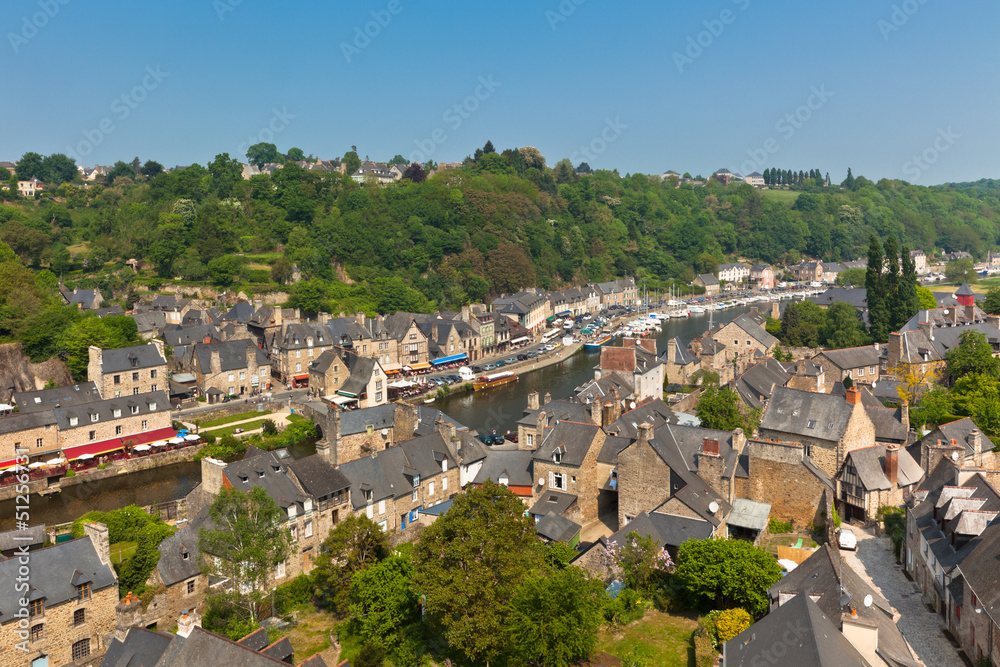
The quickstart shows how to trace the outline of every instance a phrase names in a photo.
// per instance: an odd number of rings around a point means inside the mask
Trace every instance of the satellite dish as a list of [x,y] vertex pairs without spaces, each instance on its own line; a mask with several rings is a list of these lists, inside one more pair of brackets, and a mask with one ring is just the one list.
[[839,600],[839,604],[842,608],[846,606],[852,601],[852,596],[845,592],[840,596]]
[[383,436],[387,436],[388,434],[388,430],[387,428],[383,428],[381,431],[381,433]]
[[949,314],[949,310],[947,309],[946,308],[943,312],[943,314],[947,316]]
[[951,457],[953,461],[957,461],[959,456],[957,451],[953,451],[955,452],[952,452]]
[[869,594],[864,598],[863,603],[866,608],[871,606],[873,602],[873,598],[871,594]]
[[634,409],[636,408],[636,404],[633,400],[633,402],[630,402],[630,409]]
[[543,486],[545,486],[545,479],[543,478],[539,478],[538,481],[538,485]]
[[710,513],[714,515],[719,510],[719,506],[717,502],[713,501],[709,503],[709,509]]
[[877,382],[872,382],[872,385],[871,385],[873,389],[876,388],[877,384]]

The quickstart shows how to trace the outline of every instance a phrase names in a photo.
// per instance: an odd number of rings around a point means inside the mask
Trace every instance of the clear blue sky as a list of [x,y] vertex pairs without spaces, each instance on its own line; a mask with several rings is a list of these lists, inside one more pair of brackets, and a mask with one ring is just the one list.
[[[274,142],[282,152],[293,146],[324,158],[342,155],[354,143],[361,156],[379,160],[428,152],[436,161],[458,161],[490,139],[497,148],[536,145],[553,165],[563,156],[626,172],[659,173],[669,169],[707,174],[722,166],[745,173],[753,168],[823,169],[839,182],[848,168],[871,178],[902,178],[923,184],[999,176],[1000,134],[1000,7],[989,1],[895,0],[828,2],[719,0],[703,3],[589,0],[481,2],[398,0],[267,2],[260,0],[174,0],[167,2],[56,0],[5,0],[2,15],[4,42],[0,47],[0,160],[15,160],[25,151],[77,153],[82,164],[154,159],[166,165],[202,163],[225,151],[242,159],[248,140],[268,139],[276,109]],[[356,30],[375,20],[372,11],[385,23],[367,45],[345,56],[343,43],[355,47]],[[781,120],[797,111],[804,122]],[[831,96],[809,98],[815,88]],[[912,161],[922,153],[932,164]]]

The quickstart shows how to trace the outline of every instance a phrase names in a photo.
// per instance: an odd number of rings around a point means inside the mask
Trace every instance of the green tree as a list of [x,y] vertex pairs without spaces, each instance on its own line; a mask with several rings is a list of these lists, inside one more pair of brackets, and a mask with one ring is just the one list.
[[411,163],[400,154],[397,154],[386,164],[391,165],[407,165]]
[[[873,234],[870,239],[866,277],[865,282],[870,336],[877,342],[887,342],[890,330],[890,315],[886,287],[882,271],[884,265],[882,248]],[[849,169],[848,178],[852,181]]]
[[84,381],[87,376],[87,368],[89,361],[89,347],[93,345],[105,349],[114,349],[141,343],[134,320],[126,316],[99,318],[95,316],[87,316],[78,320],[65,329],[59,337],[57,348],[74,378],[78,381]]
[[349,612],[359,624],[364,641],[379,645],[391,653],[393,646],[398,643],[404,630],[419,619],[418,600],[412,589],[413,565],[408,557],[392,555],[380,562],[354,573],[351,580]]
[[466,292],[470,301],[473,303],[483,302],[489,292],[490,286],[488,281],[480,276],[476,275],[472,275],[468,279],[466,286]]
[[242,263],[239,257],[231,255],[226,255],[210,260],[207,267],[210,278],[213,283],[221,287],[227,287],[233,284],[237,279],[242,267]]
[[345,175],[350,176],[356,172],[361,165],[361,161],[355,149],[352,146],[352,150],[346,153],[342,159],[345,166]]
[[1000,314],[1000,287],[996,287],[990,289],[987,293],[984,300],[981,305],[982,308],[987,314],[996,315]]
[[997,379],[1000,375],[1000,360],[993,356],[991,346],[985,334],[978,331],[966,331],[960,335],[960,345],[946,352],[947,374],[953,383],[959,378],[969,375],[975,374]]
[[248,492],[224,487],[209,508],[210,527],[203,527],[199,533],[198,545],[203,557],[202,566],[205,573],[228,578],[232,585],[228,591],[218,594],[238,610],[242,618],[256,625],[263,603],[269,574],[291,554],[291,536],[286,523],[286,514],[267,494],[262,487],[255,486]]
[[683,598],[689,606],[701,609],[741,607],[757,619],[767,612],[769,606],[768,589],[781,578],[781,568],[770,554],[743,540],[710,538],[702,540],[686,540],[679,546],[675,574],[675,581]]
[[456,497],[449,511],[424,530],[416,547],[414,589],[422,598],[427,617],[433,626],[441,629],[450,647],[462,653],[469,662],[488,666],[506,651],[510,644],[506,621],[511,601],[520,584],[542,565],[542,553],[532,520],[525,515],[523,502],[505,487],[489,482]]
[[896,331],[900,328],[921,309],[921,298],[918,292],[918,281],[916,273],[915,263],[907,246],[903,245],[901,251],[901,258],[902,270],[896,298],[895,313]]
[[495,292],[510,294],[514,293],[526,286],[533,286],[535,282],[535,273],[530,259],[520,246],[512,244],[502,244],[490,253],[488,266],[489,276],[489,281]]
[[343,614],[348,612],[352,579],[355,574],[386,558],[390,552],[386,535],[379,526],[365,516],[349,515],[340,522],[323,542],[323,550],[317,559],[313,574],[316,597],[322,607]]
[[293,277],[293,267],[291,262],[284,257],[280,257],[272,267],[270,274],[271,280],[280,284],[285,284]]
[[951,394],[951,398],[955,407],[959,413],[971,417],[978,427],[991,437],[1000,436],[1000,384],[994,376],[973,373],[958,378]]
[[953,259],[948,262],[945,268],[945,274],[946,278],[949,282],[975,284],[978,280],[978,275],[975,270],[974,265],[974,260],[970,258]]
[[78,173],[75,160],[61,153],[55,153],[47,156],[43,159],[42,168],[43,175],[42,180],[48,184],[57,185],[72,182],[76,177]]
[[741,427],[750,436],[756,429],[756,425],[759,421],[759,415],[745,415],[740,406],[740,400],[738,394],[728,387],[720,389],[715,385],[710,385],[702,392],[696,409],[696,413],[703,428],[722,430],[733,430]]
[[385,663],[385,651],[381,646],[369,642],[364,644],[358,654],[350,664],[354,667],[383,667]]
[[120,179],[126,179],[133,180],[135,175],[131,165],[123,161],[120,160],[115,162],[110,171],[105,176],[105,182],[110,187],[117,181]]
[[297,162],[305,160],[305,155],[302,149],[297,147],[293,147],[289,149],[287,156],[287,160]]
[[24,153],[16,165],[15,169],[18,180],[29,180],[34,177],[41,179],[44,174],[44,168],[43,163],[44,159],[42,155],[36,152],[29,151]]
[[625,536],[623,545],[613,541],[608,544],[606,562],[614,577],[622,579],[628,587],[650,597],[660,587],[665,584],[665,577],[673,567],[673,561],[668,554],[652,536],[643,536],[633,530]]
[[836,302],[829,307],[826,312],[826,321],[819,337],[825,346],[832,349],[838,349],[862,346],[868,344],[869,340],[859,311],[846,302]]
[[514,654],[529,664],[550,667],[573,667],[588,659],[595,649],[597,634],[601,621],[601,610],[605,596],[601,580],[589,578],[580,568],[571,567],[566,569],[530,577],[523,582],[512,599],[507,620],[507,628]]
[[261,169],[265,165],[269,163],[281,163],[284,161],[275,144],[271,143],[261,142],[250,146],[246,153],[247,162]]
[[[937,307],[936,299],[930,289],[919,285],[916,290],[917,295],[920,302],[920,309],[932,309]],[[1000,298],[998,298],[998,306],[1000,306]]]
[[143,165],[141,169],[141,174],[148,179],[152,178],[164,171],[163,165],[158,162],[151,160],[147,160]]

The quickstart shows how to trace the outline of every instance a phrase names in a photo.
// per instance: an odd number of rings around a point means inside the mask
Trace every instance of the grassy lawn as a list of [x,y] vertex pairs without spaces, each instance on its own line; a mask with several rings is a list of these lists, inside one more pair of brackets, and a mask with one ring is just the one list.
[[247,432],[261,428],[266,419],[258,419],[247,423],[217,428],[208,430],[202,429],[202,433],[210,432],[217,437],[234,434],[236,428],[240,428]]
[[307,418],[300,414],[296,413],[292,413],[285,418],[290,422],[294,422],[303,421],[307,419]]
[[630,624],[623,628],[617,627],[603,629],[598,636],[597,650],[606,652],[621,658],[633,653],[651,665],[666,667],[686,667],[690,664],[694,664],[694,650],[692,636],[698,622],[693,618],[673,615],[650,609],[643,618]]
[[328,614],[311,609],[297,609],[295,615],[295,624],[287,629],[287,636],[292,645],[297,661],[302,661],[330,647],[329,634],[335,624]]
[[776,190],[766,189],[760,191],[763,197],[789,204],[795,203],[801,191],[781,190]]
[[110,545],[110,557],[112,563],[120,563],[133,555],[137,547],[137,543],[133,542],[120,542],[115,544]]
[[806,533],[789,533],[787,534],[778,534],[772,535],[765,539],[761,544],[761,548],[772,553],[776,553],[778,545],[787,546],[794,546],[801,537],[803,542],[802,547],[808,549],[815,549],[818,545],[810,535]]
[[233,415],[228,417],[224,417],[200,423],[201,428],[207,428],[225,425],[271,414],[272,411],[268,410],[261,412],[255,410]]

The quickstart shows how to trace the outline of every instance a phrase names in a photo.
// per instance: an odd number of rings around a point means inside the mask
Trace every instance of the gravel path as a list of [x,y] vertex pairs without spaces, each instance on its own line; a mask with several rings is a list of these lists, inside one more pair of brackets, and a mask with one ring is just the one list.
[[901,615],[897,625],[917,659],[929,667],[964,664],[958,652],[942,633],[943,623],[939,616],[929,611],[922,598],[922,594],[917,584],[906,579],[893,555],[891,541],[887,538],[878,538],[863,528],[851,526],[858,540],[857,552],[843,551],[844,559],[858,572],[871,582]]

